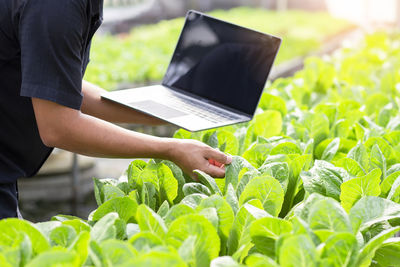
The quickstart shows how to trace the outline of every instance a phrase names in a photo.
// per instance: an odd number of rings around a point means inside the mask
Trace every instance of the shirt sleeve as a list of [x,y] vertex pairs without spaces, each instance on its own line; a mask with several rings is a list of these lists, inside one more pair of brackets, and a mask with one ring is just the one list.
[[86,1],[78,0],[39,0],[41,1],[28,0],[21,10],[19,28],[19,36],[21,51],[21,60],[22,80],[20,94],[22,96],[39,98],[55,102],[61,105],[76,109],[80,109],[83,97],[81,92],[82,84],[82,56],[84,52],[85,40],[84,35],[86,32],[85,27],[87,19],[86,9],[85,5]]

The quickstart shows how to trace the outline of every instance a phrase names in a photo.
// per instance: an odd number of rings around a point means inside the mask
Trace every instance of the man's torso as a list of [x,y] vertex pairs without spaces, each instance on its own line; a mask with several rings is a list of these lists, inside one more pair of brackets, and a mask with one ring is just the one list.
[[[34,0],[0,0],[0,183],[11,183],[20,177],[28,177],[35,174],[47,158],[52,149],[44,145],[40,138],[30,97],[21,96],[21,84],[24,78],[21,63],[21,54],[29,41],[22,42],[21,31],[22,17],[35,17],[23,12],[41,14],[36,19],[44,18],[61,13],[57,8],[62,8],[63,4],[69,7],[73,5],[80,9],[76,14],[81,14],[80,21],[83,30],[80,36],[82,44],[78,52],[80,56],[81,68],[81,80],[89,60],[90,40],[101,23],[102,17],[102,0],[42,0],[38,2]],[[43,38],[43,47],[49,46],[49,57],[55,53],[51,48],[55,44],[49,45],[53,37]],[[24,25],[24,33],[30,32],[29,21],[23,21]],[[36,71],[40,72],[41,63],[38,62]],[[33,59],[26,52],[24,58]],[[77,79],[79,75],[75,75],[70,79]],[[64,16],[69,16],[67,8]],[[32,28],[33,32],[42,28]],[[57,79],[54,75],[48,79]],[[56,26],[52,25],[53,33]],[[49,81],[49,84],[54,84],[54,81]],[[66,25],[59,25],[61,29]],[[32,43],[41,43],[36,40]],[[46,7],[45,2],[50,3]],[[34,50],[28,52],[34,54]],[[45,77],[46,73],[40,73]],[[60,44],[62,48],[62,37]],[[58,5],[52,3],[60,3]]]

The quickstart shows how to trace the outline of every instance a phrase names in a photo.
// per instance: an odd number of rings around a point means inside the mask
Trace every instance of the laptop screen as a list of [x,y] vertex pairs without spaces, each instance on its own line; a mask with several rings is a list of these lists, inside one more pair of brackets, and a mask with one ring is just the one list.
[[193,11],[188,12],[186,21],[171,61],[163,81],[163,85],[181,90],[213,101],[252,116],[255,111],[262,92],[281,42],[279,38],[261,33],[228,23],[207,16]]

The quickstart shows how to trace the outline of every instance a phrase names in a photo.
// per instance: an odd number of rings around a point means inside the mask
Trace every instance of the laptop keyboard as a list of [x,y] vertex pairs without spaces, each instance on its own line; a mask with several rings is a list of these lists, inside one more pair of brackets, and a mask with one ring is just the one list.
[[168,106],[187,113],[189,114],[193,114],[206,120],[215,123],[219,123],[238,119],[238,117],[233,115],[229,113],[205,104],[201,102],[195,101],[187,98],[183,98],[172,94],[167,94],[163,96],[163,103]]
[[167,106],[152,100],[145,100],[143,101],[139,101],[130,103],[133,107],[138,108],[143,111],[149,113],[153,114],[157,116],[162,117],[169,119],[173,118],[187,115],[186,113],[176,109]]

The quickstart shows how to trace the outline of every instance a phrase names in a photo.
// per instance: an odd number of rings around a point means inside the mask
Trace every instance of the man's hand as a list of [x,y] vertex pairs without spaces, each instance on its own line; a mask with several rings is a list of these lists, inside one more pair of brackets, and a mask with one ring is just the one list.
[[175,162],[183,171],[189,175],[195,180],[197,180],[196,176],[193,172],[196,168],[207,173],[213,177],[221,178],[225,176],[225,170],[224,165],[231,163],[232,159],[231,157],[198,141],[193,140],[189,140],[173,139],[174,144],[170,152],[171,160]]

